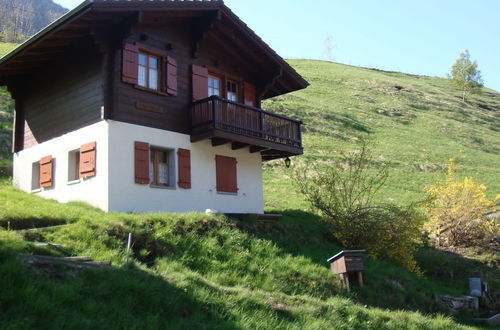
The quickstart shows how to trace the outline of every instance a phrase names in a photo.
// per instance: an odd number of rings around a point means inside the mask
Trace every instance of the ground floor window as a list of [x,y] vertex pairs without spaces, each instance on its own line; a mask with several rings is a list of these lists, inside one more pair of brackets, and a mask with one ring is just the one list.
[[79,180],[80,176],[80,149],[75,149],[77,150],[73,150],[68,153],[68,182]]
[[217,192],[222,193],[228,193],[235,194],[238,192],[237,181],[237,162],[236,158],[224,156],[216,155],[216,178]]
[[40,162],[38,161],[33,163],[32,164],[32,174],[31,179],[32,177],[31,184],[31,190],[36,190],[41,188],[40,185]]
[[175,177],[174,164],[174,154],[173,150],[155,148],[151,146],[150,151],[150,163],[149,170],[150,184],[154,186],[171,187],[175,186]]

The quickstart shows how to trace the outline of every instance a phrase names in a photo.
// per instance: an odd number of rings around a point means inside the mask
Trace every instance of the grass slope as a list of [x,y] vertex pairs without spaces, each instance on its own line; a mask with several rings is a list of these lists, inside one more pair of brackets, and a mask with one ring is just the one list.
[[[257,223],[196,214],[159,214],[141,215],[104,213],[80,203],[61,204],[21,192],[11,187],[9,178],[0,182],[0,227],[15,229],[63,223],[67,225],[42,231],[8,231],[0,228],[0,328],[18,329],[33,328],[165,328],[360,329],[463,329],[472,327],[440,315],[433,294],[460,294],[466,289],[467,281],[446,255],[436,251],[441,261],[449,263],[456,276],[419,278],[394,265],[380,261],[366,259],[365,288],[355,287],[349,295],[330,272],[325,259],[340,249],[324,234],[325,228],[316,216],[303,212],[287,212],[281,223]],[[97,260],[113,260],[114,268],[73,272],[59,267],[57,276],[49,276],[24,264],[18,253],[57,255],[62,253],[33,245],[37,240],[60,244],[75,255],[88,255]],[[133,267],[124,267],[126,237],[129,232],[133,233]],[[458,267],[489,267],[470,260],[461,260]]]
[[11,43],[6,43],[0,42],[0,57],[1,57],[6,54],[17,46],[19,44]]
[[[9,164],[11,163],[11,137],[13,118],[12,113],[13,115],[14,105],[8,93],[4,87],[0,87],[0,165]],[[5,54],[17,46],[17,44],[7,43],[0,43],[0,58]]]
[[[304,158],[328,161],[335,159],[339,149],[353,149],[356,138],[368,135],[377,143],[375,153],[382,163],[388,163],[392,170],[387,187],[382,193],[385,199],[391,199],[401,203],[422,199],[424,187],[443,175],[444,166],[449,158],[456,157],[459,172],[464,175],[472,176],[488,186],[491,196],[500,191],[500,93],[484,88],[482,95],[473,95],[468,103],[462,103],[460,94],[447,79],[380,71],[321,61],[303,60],[291,60],[290,64],[312,84],[307,89],[268,100],[262,105],[265,109],[304,120]],[[296,194],[288,178],[291,172],[284,169],[281,161],[264,165],[265,191],[267,209],[302,208],[306,206],[301,197]]]

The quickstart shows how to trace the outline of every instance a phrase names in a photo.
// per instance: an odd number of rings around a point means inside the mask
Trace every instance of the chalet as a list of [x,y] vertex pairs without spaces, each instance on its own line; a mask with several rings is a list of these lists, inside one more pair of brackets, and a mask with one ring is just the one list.
[[41,31],[0,60],[0,85],[6,85],[16,104],[13,139],[14,185],[23,190],[61,201],[83,201],[106,211],[133,212],[174,212],[203,211],[209,208],[228,213],[263,213],[263,202],[261,162],[302,154],[301,121],[262,110],[261,100],[305,88],[309,84],[265,43],[220,0],[205,1],[154,0],[148,1],[88,0]]

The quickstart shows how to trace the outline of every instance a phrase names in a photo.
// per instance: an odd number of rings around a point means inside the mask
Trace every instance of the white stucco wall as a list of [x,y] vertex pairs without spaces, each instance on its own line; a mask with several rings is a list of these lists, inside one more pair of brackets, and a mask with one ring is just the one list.
[[[225,213],[263,213],[263,196],[260,153],[251,154],[248,149],[232,150],[230,144],[213,148],[209,140],[191,143],[188,135],[109,120],[94,124],[42,143],[14,154],[14,172],[13,181],[15,186],[25,191],[62,202],[75,201],[82,201],[106,211],[145,213],[150,212],[182,212],[199,211],[203,212],[207,209],[213,209]],[[170,149],[175,149],[175,166],[177,166],[177,148],[191,149],[191,189],[182,189],[177,186],[177,167],[175,171],[175,188],[165,189],[136,184],[134,177],[134,141],[148,142],[151,146]],[[68,176],[69,164],[68,160],[69,152],[79,148],[84,143],[97,142],[96,169],[96,177],[69,183]],[[215,155],[235,157],[237,161],[237,181],[239,190],[237,194],[221,194],[216,191]],[[53,184],[51,188],[32,190],[32,164],[49,155],[54,157]]]
[[[209,208],[226,213],[263,213],[263,197],[261,163],[261,157],[259,153],[251,154],[248,149],[232,150],[230,144],[213,148],[209,140],[191,143],[189,135],[182,134],[109,120],[109,210],[123,212],[157,212],[162,211],[175,212],[204,211]],[[153,188],[148,185],[134,184],[134,141],[148,142],[151,146],[176,149],[182,148],[191,150],[191,173],[192,189],[187,189],[176,188],[172,189]],[[216,155],[235,157],[237,161],[237,179],[239,191],[236,195],[222,194],[216,192],[216,178],[215,159]],[[175,182],[177,183],[177,169]]]
[[[108,124],[105,120],[58,137],[13,154],[13,184],[24,191],[32,192],[45,198],[54,199],[61,202],[76,201],[82,201],[106,211],[108,211]],[[68,153],[73,150],[79,149],[82,144],[96,141],[96,176],[87,179],[68,182]],[[39,161],[43,157],[50,155],[54,158],[53,181],[53,187],[32,191],[32,164]]]

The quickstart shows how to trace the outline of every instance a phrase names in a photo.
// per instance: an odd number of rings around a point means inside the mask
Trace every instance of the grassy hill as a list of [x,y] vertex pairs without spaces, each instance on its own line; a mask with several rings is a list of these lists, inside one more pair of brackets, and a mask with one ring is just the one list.
[[[365,287],[354,286],[351,293],[346,292],[329,270],[326,258],[341,250],[325,233],[324,226],[315,215],[297,211],[285,211],[283,221],[276,223],[240,221],[200,214],[159,214],[141,215],[104,213],[80,203],[60,204],[18,191],[10,186],[10,178],[0,181],[0,264],[0,328],[18,329],[35,328],[142,328],[154,329],[158,328],[333,329],[464,329],[474,327],[467,323],[468,315],[459,315],[456,321],[444,316],[433,298],[435,294],[461,295],[466,292],[468,269],[481,269],[490,274],[490,284],[499,285],[499,274],[491,266],[479,261],[431,250],[422,252],[418,260],[428,277],[420,278],[392,264],[366,258]],[[112,260],[114,266],[106,269],[76,271],[60,266],[32,268],[23,260],[23,255],[32,253],[56,256],[75,255],[90,256],[96,260]],[[133,235],[132,267],[124,267],[126,239],[129,232]],[[34,242],[48,242],[61,245],[68,253],[39,246]],[[49,225],[63,225],[46,230],[35,231],[23,229]]]
[[[278,97],[264,103],[264,108],[289,116],[302,119],[304,123],[304,138],[305,158],[328,161],[335,158],[339,149],[351,150],[355,147],[355,140],[361,136],[370,136],[376,144],[375,153],[382,163],[389,164],[392,170],[387,187],[382,193],[384,199],[392,199],[400,203],[422,199],[424,188],[442,175],[447,159],[456,156],[459,173],[473,177],[488,186],[490,195],[500,193],[500,93],[485,88],[482,95],[471,96],[469,103],[462,103],[459,92],[445,79],[374,70],[321,61],[303,60],[290,60],[291,65],[312,84],[305,90]],[[294,208],[304,208],[305,204],[300,196],[296,195],[288,177],[291,171],[285,169],[282,162],[265,164],[265,192],[266,206],[271,209]]]

